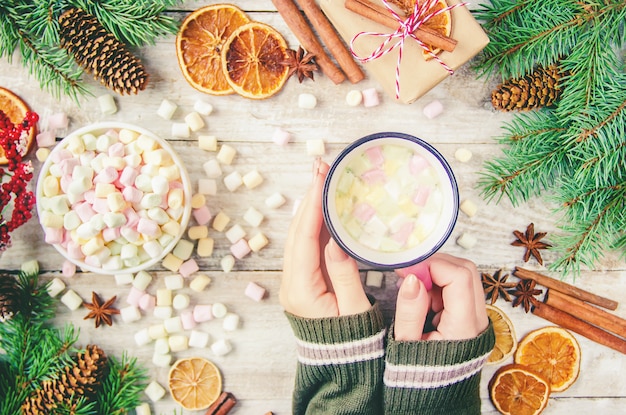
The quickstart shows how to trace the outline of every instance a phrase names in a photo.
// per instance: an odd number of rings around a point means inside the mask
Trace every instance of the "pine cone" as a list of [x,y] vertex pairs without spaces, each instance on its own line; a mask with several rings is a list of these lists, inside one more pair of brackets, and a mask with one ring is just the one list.
[[499,85],[492,93],[492,104],[495,109],[503,111],[510,111],[515,110],[522,111],[551,106],[560,98],[561,90],[559,82],[562,75],[557,65],[554,64],[546,68],[540,67],[536,68],[533,72],[520,79],[511,79]]
[[0,274],[0,323],[10,319],[13,315],[17,313],[19,309],[19,287],[17,281],[13,276],[6,274]]
[[70,8],[59,17],[61,46],[73,55],[78,64],[87,72],[93,74],[94,78],[98,80],[108,88],[122,95],[131,93],[135,94],[146,87],[148,80],[148,75],[141,61],[136,57],[112,34],[107,31],[95,17],[78,8]]
[[76,399],[81,396],[92,397],[97,391],[100,384],[106,373],[106,367],[107,359],[105,354],[97,345],[88,345],[85,351],[78,354],[74,359],[74,364],[65,368],[58,378],[44,381],[41,388],[23,402],[22,409],[23,415],[44,415],[53,413],[61,402],[71,406],[75,405]]

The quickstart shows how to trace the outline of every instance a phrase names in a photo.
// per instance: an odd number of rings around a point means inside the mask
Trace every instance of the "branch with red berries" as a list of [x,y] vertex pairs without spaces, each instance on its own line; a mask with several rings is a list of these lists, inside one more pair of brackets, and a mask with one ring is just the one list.
[[27,136],[38,120],[38,114],[29,111],[22,122],[15,125],[1,109],[0,112],[0,145],[4,151],[8,164],[5,168],[0,166],[0,252],[11,246],[11,233],[24,224],[32,217],[32,210],[36,200],[34,193],[27,187],[33,176],[33,167],[31,162],[22,160],[27,152]]

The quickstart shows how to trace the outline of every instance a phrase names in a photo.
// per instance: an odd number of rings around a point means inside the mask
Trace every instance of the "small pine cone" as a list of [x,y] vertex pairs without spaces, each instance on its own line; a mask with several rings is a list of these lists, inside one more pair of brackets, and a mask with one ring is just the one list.
[[148,81],[148,75],[141,61],[128,50],[125,45],[103,27],[97,18],[78,8],[70,8],[59,17],[61,46],[73,55],[78,64],[86,71],[108,88],[122,95],[127,94],[135,94],[139,91],[145,89]]
[[17,281],[13,276],[6,274],[0,274],[0,323],[8,320],[19,311],[19,287]]
[[92,396],[96,393],[101,382],[106,374],[107,360],[105,353],[97,345],[88,345],[85,351],[78,354],[74,359],[74,364],[65,368],[58,378],[44,381],[40,389],[26,399],[22,406],[22,412],[26,415],[42,415],[54,413],[60,402],[72,407],[75,403],[77,397],[88,395]]
[[562,75],[557,65],[554,64],[546,68],[542,67],[536,68],[533,72],[519,79],[511,79],[499,85],[492,93],[492,104],[495,109],[503,111],[511,111],[515,110],[522,111],[545,107],[549,107],[555,104],[560,97],[561,91],[559,81]]

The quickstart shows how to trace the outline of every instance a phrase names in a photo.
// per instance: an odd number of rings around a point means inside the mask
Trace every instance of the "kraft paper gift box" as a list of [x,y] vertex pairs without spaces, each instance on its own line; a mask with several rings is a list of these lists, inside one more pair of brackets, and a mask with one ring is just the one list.
[[[434,59],[426,61],[422,54],[422,48],[412,39],[406,38],[400,68],[400,92],[398,101],[404,103],[412,103],[449,76],[449,72],[438,62]],[[489,43],[489,39],[480,25],[464,5],[451,9],[451,38],[458,42],[453,52],[443,51],[437,56],[452,69],[456,70],[475,56]],[[352,39],[360,32],[391,33],[395,31],[346,9],[344,0],[319,0],[320,7],[349,47]],[[396,72],[399,46],[390,53],[363,64],[365,71],[380,83],[385,92],[396,99]],[[358,38],[354,44],[354,51],[361,57],[367,57],[381,45],[385,38],[376,36],[363,36]],[[460,3],[460,0],[447,0],[449,6]],[[370,0],[376,3],[383,3],[379,0]],[[392,40],[392,45],[398,40]]]

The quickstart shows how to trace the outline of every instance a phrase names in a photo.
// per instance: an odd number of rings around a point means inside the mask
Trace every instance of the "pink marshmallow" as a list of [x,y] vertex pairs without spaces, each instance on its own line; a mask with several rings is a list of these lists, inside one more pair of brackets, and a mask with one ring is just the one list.
[[44,239],[46,243],[53,244],[60,244],[63,242],[64,234],[64,229],[62,228],[46,228],[44,231],[45,236]]
[[67,260],[63,262],[62,269],[62,275],[65,277],[71,277],[75,275],[76,271],[76,265],[68,260]]
[[108,166],[101,171],[96,176],[93,181],[95,183],[112,183],[118,179],[118,173],[116,169],[112,166]]
[[431,189],[428,187],[420,187],[417,191],[413,198],[413,201],[416,205],[421,206],[425,206],[427,202],[430,195]]
[[160,228],[158,224],[154,221],[149,219],[144,218],[140,218],[137,224],[137,231],[142,234],[146,235],[150,237],[157,237],[159,234]]
[[78,204],[77,204],[75,208],[74,209],[83,223],[85,223],[89,221],[96,213],[90,204],[86,202],[82,202]]
[[119,238],[121,234],[119,226],[118,228],[106,228],[102,230],[102,237],[105,242],[110,242],[114,240]]
[[234,257],[238,259],[241,259],[248,255],[251,251],[251,249],[245,239],[240,239],[240,240],[235,243],[236,244],[231,245],[230,250]]
[[375,88],[370,88],[362,91],[363,101],[364,108],[365,107],[372,107],[377,106],[380,104],[380,100],[378,92]]
[[213,318],[212,309],[212,305],[195,305],[193,309],[193,318],[196,323],[200,323],[214,319]]
[[57,164],[66,159],[73,158],[73,156],[72,152],[66,149],[60,149],[57,151],[55,151],[51,153],[50,158],[51,162],[55,164]]
[[288,132],[280,128],[277,128],[274,132],[272,139],[275,144],[282,146],[287,145],[291,140],[291,134]]
[[91,255],[84,258],[84,262],[89,266],[93,267],[94,268],[101,268],[102,264],[101,260],[95,255]]
[[137,226],[139,222],[140,218],[139,214],[133,209],[131,208],[127,208],[122,212],[125,216],[127,220],[126,225],[129,227],[133,228]]
[[119,178],[120,183],[121,183],[126,186],[134,186],[135,180],[139,174],[138,170],[129,166],[126,166],[122,171]]
[[193,209],[193,216],[196,221],[199,225],[207,225],[212,218],[212,215],[208,207],[208,206],[205,205],[197,209]]
[[416,175],[418,174],[430,166],[430,163],[422,155],[414,154],[411,158],[409,162],[409,170],[411,174]]
[[93,204],[96,197],[95,195],[95,191],[94,189],[90,189],[83,193],[84,199],[85,201],[91,204]]
[[378,183],[385,183],[387,180],[387,176],[384,170],[380,168],[374,168],[362,173],[360,177],[364,181],[369,185],[374,185]]
[[48,131],[39,132],[41,133],[37,134],[36,139],[38,147],[51,147],[55,145],[56,143],[56,138],[55,134],[51,131],[47,130]]
[[123,157],[125,154],[125,147],[123,143],[119,142],[117,142],[110,146],[108,151],[108,155],[111,157]]
[[154,309],[156,305],[156,297],[147,293],[144,293],[139,299],[138,303],[138,307],[142,310],[146,311]]
[[145,291],[138,289],[134,286],[130,288],[129,293],[126,300],[128,304],[133,305],[139,307],[140,301],[142,297],[146,294]]
[[262,300],[264,297],[266,292],[265,288],[264,288],[253,282],[249,282],[245,290],[245,295],[253,300],[258,302]]
[[391,236],[392,239],[402,246],[404,246],[406,243],[414,228],[414,222],[408,222],[402,226],[398,231]]
[[376,166],[382,166],[384,162],[384,157],[383,153],[382,148],[381,146],[377,146],[369,148],[365,151],[365,153],[371,163]]
[[188,277],[199,270],[199,266],[193,258],[182,263],[178,270],[178,271],[182,276],[186,278]]
[[194,315],[193,311],[187,310],[180,313],[181,323],[182,321],[182,326],[184,330],[190,330],[194,328],[197,324],[195,318],[194,320]]
[[114,129],[109,129],[105,134],[116,139],[119,137],[119,133],[118,131]]
[[92,205],[93,210],[97,213],[101,213],[102,214],[110,212],[110,208],[108,204],[108,202],[106,198],[95,198]]
[[372,206],[366,203],[361,202],[355,205],[352,213],[354,217],[358,220],[363,223],[367,222],[375,215],[376,211]]
[[69,187],[72,182],[72,179],[70,175],[63,175],[60,179],[60,187],[63,192],[63,193],[68,194],[69,192]]
[[60,162],[58,164],[60,168],[63,175],[70,175],[73,173],[73,169],[77,166],[80,165],[80,160],[76,158],[67,158],[69,159],[64,159]]
[[82,252],[81,248],[79,244],[71,240],[67,242],[66,250],[69,258],[76,259],[82,259],[84,256]]
[[132,186],[128,186],[130,187],[125,187],[122,191],[122,195],[125,201],[130,202],[128,203],[136,204],[140,203],[143,197],[144,193],[140,190]]
[[425,116],[429,119],[433,119],[439,115],[443,112],[443,106],[441,102],[437,100],[434,100],[428,104],[423,108],[423,112]]
[[69,121],[67,114],[63,113],[57,113],[50,115],[47,119],[48,124],[48,128],[52,130],[59,129],[64,129],[68,127]]

